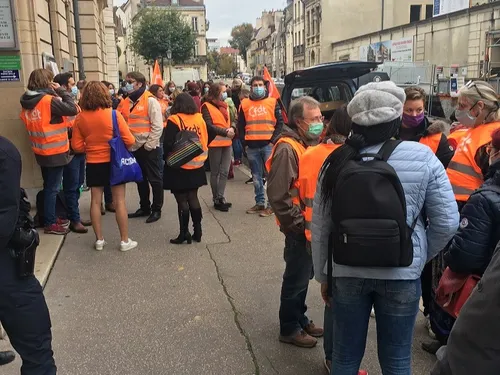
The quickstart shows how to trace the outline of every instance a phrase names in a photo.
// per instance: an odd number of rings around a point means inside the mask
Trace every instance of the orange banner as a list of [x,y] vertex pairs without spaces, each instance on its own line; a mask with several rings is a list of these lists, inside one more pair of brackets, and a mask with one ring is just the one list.
[[279,91],[276,86],[267,68],[268,67],[264,67],[263,76],[264,80],[268,82],[267,89],[268,89],[269,97],[271,97],[275,98],[278,102],[281,108],[282,112],[283,120],[285,124],[288,124],[288,119],[287,115],[286,110],[282,101],[281,98]]
[[154,68],[153,71],[150,83],[153,84],[157,84],[163,87],[163,82],[161,73],[157,60],[155,60]]

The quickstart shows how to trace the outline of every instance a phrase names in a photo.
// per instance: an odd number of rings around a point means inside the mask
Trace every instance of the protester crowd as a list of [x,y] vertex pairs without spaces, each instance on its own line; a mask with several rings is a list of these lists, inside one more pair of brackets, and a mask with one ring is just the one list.
[[[129,236],[128,219],[144,218],[148,225],[161,219],[165,190],[171,191],[178,205],[179,234],[170,244],[202,242],[202,209],[197,190],[210,183],[214,209],[225,213],[233,207],[224,194],[232,169],[247,158],[251,171],[256,203],[245,212],[265,217],[273,215],[285,239],[285,263],[279,309],[279,341],[310,349],[323,336],[324,366],[333,375],[367,374],[360,368],[364,353],[370,316],[376,320],[379,363],[383,374],[411,374],[413,336],[421,298],[430,338],[421,348],[438,356],[432,375],[497,374],[500,367],[499,346],[496,342],[500,258],[496,250],[500,235],[500,105],[496,91],[484,81],[469,82],[459,92],[455,123],[432,121],[425,116],[425,93],[417,86],[403,90],[390,81],[368,84],[359,88],[352,100],[326,121],[315,98],[305,96],[291,102],[284,121],[282,103],[272,83],[257,75],[251,80],[249,91],[240,79],[235,79],[230,87],[220,82],[198,82],[149,84],[141,73],[129,72],[119,91],[112,83],[93,81],[76,84],[70,73],[54,76],[45,68],[32,71],[26,92],[21,99],[21,115],[43,178],[43,190],[37,197],[37,222],[47,234],[85,233],[91,224],[95,234],[94,250],[103,251],[107,244],[101,223],[101,215],[114,211],[120,235],[119,251],[129,251],[140,245]],[[25,374],[55,374],[48,313],[40,315],[36,336],[28,328],[19,333],[13,321],[0,316],[13,345],[22,357]],[[307,318],[306,298],[311,277],[319,282],[324,305],[324,328]],[[125,199],[126,183],[136,182],[140,199],[137,210],[128,214]],[[81,219],[78,202],[84,182],[91,190],[90,220]],[[40,288],[37,308],[47,310]],[[10,147],[6,139],[0,139],[0,152]]]

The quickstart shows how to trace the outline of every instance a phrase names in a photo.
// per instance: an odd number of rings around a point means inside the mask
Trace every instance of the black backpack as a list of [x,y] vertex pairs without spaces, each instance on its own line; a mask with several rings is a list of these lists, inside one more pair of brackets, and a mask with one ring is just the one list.
[[[331,214],[333,225],[333,230],[331,234],[328,259],[329,265],[328,270],[331,280],[332,256],[336,264],[358,267],[406,267],[411,265],[413,260],[413,248],[411,237],[418,218],[418,214],[411,228],[406,224],[406,202],[403,188],[395,170],[386,162],[391,154],[401,141],[390,140],[384,143],[378,154],[361,154],[354,160],[348,161],[338,176],[332,203]],[[363,162],[365,157],[374,158]]]

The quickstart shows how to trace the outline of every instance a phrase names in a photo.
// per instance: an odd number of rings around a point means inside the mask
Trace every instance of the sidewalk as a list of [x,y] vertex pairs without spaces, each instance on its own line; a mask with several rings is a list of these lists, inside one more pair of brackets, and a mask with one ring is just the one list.
[[[283,236],[277,228],[273,217],[265,218],[245,214],[245,210],[254,204],[252,185],[245,185],[245,169],[238,166],[235,170],[236,178],[227,184],[227,199],[233,203],[233,208],[227,214],[212,210],[210,188],[204,186],[199,193],[204,215],[202,243],[182,246],[171,245],[168,240],[176,236],[178,229],[176,202],[170,193],[166,193],[162,220],[148,225],[141,219],[130,220],[130,235],[140,243],[138,249],[125,253],[117,251],[118,235],[113,215],[104,215],[103,222],[108,245],[103,252],[92,251],[93,234],[68,234],[45,288],[45,294],[51,313],[56,361],[61,374],[82,375],[174,375],[190,374],[221,375],[281,374],[288,375],[324,374],[322,339],[314,349],[301,349],[278,342],[278,318],[279,298],[283,268]],[[420,349],[421,342],[428,339],[420,315],[415,330],[413,372],[419,375],[429,373],[435,359]],[[372,319],[363,366],[372,375],[380,375],[377,357],[375,324]],[[323,307],[317,283],[313,279],[308,292],[308,315],[320,326],[323,320]],[[135,186],[127,188],[127,204],[130,213],[137,208],[138,200]],[[1,368],[3,375],[19,375],[20,360]],[[85,193],[81,200],[82,216],[87,218],[89,194]]]

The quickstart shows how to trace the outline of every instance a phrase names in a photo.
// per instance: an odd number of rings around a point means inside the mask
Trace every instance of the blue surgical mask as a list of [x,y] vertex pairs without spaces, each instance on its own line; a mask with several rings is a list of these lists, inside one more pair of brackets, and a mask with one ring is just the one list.
[[223,92],[221,96],[221,97],[223,101],[227,99],[228,95],[227,96],[227,92]]
[[258,98],[260,98],[264,97],[265,93],[265,88],[263,87],[254,87],[253,90],[254,95]]
[[133,92],[134,90],[134,85],[131,83],[127,83],[125,87],[125,91],[129,93]]
[[205,86],[204,91],[205,94],[208,93],[209,89],[210,88],[206,87]]
[[463,125],[468,127],[472,127],[476,123],[477,117],[473,116],[470,112],[470,110],[462,110],[456,109],[455,112],[455,116],[458,122]]
[[75,97],[77,97],[78,93],[78,89],[77,86],[73,86],[71,89],[71,94]]

